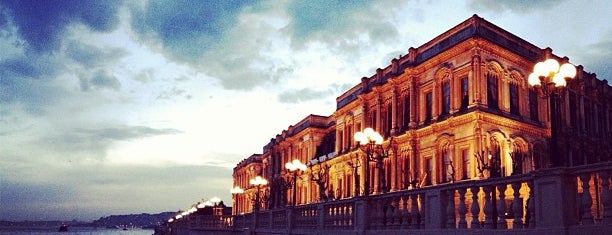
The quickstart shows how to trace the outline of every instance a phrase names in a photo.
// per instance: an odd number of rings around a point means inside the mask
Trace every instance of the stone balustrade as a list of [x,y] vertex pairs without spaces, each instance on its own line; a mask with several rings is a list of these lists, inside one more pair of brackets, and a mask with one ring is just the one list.
[[179,222],[172,226],[181,227],[173,231],[203,231],[212,232],[206,228],[224,226],[227,234],[234,233],[255,232],[259,234],[372,234],[381,233],[392,234],[409,232],[413,234],[482,234],[485,230],[487,234],[612,234],[612,197],[610,189],[610,176],[612,172],[612,162],[581,167],[544,169],[521,175],[490,179],[468,180],[420,188],[354,198],[262,211],[225,218],[216,218],[214,223],[196,222],[187,223],[192,229],[185,229],[185,223]]

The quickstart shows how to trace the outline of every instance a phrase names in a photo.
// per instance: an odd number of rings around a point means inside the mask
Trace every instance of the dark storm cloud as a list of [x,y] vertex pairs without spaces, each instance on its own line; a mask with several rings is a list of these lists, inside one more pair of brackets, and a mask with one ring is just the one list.
[[254,2],[249,0],[241,1],[237,0],[231,1],[217,1],[164,0],[160,1],[150,1],[143,9],[133,8],[132,27],[144,41],[150,40],[161,43],[164,51],[169,54],[172,58],[191,63],[198,63],[207,51],[223,45],[223,34],[230,28],[234,26],[237,20],[236,18],[239,12],[244,6]]
[[63,66],[44,56],[30,58],[19,56],[0,61],[0,104],[10,104],[15,103],[24,105],[26,111],[33,113],[40,113],[44,111],[44,106],[54,103],[57,99],[61,92],[49,84],[52,79]]
[[473,10],[480,11],[502,12],[508,10],[517,13],[525,13],[530,12],[536,10],[540,10],[550,8],[555,5],[560,4],[566,0],[506,0],[502,1],[494,0],[469,0],[467,6]]
[[70,25],[76,23],[80,23],[95,31],[102,32],[107,32],[112,30],[118,26],[119,20],[117,14],[120,4],[119,0],[92,1],[70,0],[49,0],[45,1],[31,0],[5,0],[0,2],[0,7],[7,15],[4,19],[10,19],[17,28],[17,32],[23,40],[27,42],[28,49],[37,53],[52,52],[58,50],[61,46],[63,39],[63,34]]

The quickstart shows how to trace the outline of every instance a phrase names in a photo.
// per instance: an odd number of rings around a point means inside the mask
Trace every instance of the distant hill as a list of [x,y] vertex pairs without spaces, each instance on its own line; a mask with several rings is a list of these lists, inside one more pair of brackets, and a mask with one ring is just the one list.
[[155,226],[161,224],[165,222],[170,218],[177,214],[177,212],[163,212],[158,214],[152,214],[144,213],[140,214],[120,215],[113,215],[101,218],[92,222],[92,226],[103,227],[148,227]]

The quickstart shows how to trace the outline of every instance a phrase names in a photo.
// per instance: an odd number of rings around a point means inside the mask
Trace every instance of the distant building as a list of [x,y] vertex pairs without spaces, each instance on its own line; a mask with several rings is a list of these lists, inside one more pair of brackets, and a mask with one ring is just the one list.
[[[612,89],[606,80],[597,79],[596,74],[586,72],[578,65],[576,78],[568,82],[568,90],[561,95],[561,122],[557,139],[558,156],[550,155],[551,121],[549,102],[538,95],[538,91],[528,85],[527,80],[536,62],[550,57],[567,63],[567,58],[554,55],[550,48],[542,49],[475,15],[417,48],[409,48],[407,54],[391,60],[391,64],[359,82],[336,99],[337,110],[329,116],[310,115],[270,140],[261,154],[255,154],[239,163],[234,170],[234,184],[246,190],[244,194],[236,196],[234,203],[235,213],[246,213],[252,210],[250,179],[260,175],[269,180],[263,202],[267,208],[283,207],[291,204],[293,190],[288,183],[284,164],[295,159],[308,164],[308,168],[297,181],[297,205],[362,195],[367,187],[374,194],[480,178],[475,153],[496,158],[500,176],[524,173],[553,165],[574,166],[612,160]],[[363,152],[359,150],[352,136],[370,126],[383,135],[385,147],[390,145],[389,156],[382,161],[382,167],[376,167],[374,162],[367,161]],[[369,180],[365,178],[365,164],[370,164]]]

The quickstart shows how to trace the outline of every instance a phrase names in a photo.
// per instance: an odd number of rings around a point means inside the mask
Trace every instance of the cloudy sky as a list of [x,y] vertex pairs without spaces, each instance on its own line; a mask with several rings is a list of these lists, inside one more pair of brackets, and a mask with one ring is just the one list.
[[569,57],[571,63],[583,65],[587,71],[597,73],[600,79],[610,78],[612,55],[611,5],[605,1],[521,1],[411,1],[390,0],[226,1],[79,1],[60,1],[0,0],[0,220],[96,219],[110,214],[153,213],[185,209],[196,201],[217,196],[231,204],[232,169],[241,159],[260,152],[268,140],[309,114],[330,115],[335,109],[335,98],[380,67],[386,67],[392,58],[407,54],[408,47],[417,47],[475,14],[542,48],[550,46],[555,54]]

